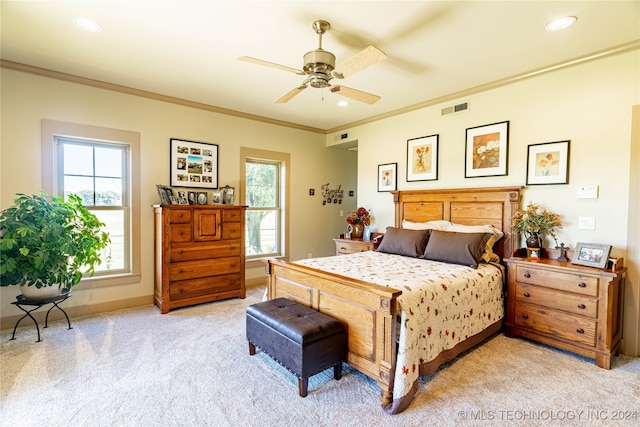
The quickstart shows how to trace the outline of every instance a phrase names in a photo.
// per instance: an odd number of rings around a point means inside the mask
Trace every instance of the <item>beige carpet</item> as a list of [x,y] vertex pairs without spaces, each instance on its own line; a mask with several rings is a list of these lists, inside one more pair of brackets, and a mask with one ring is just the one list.
[[379,390],[374,382],[345,366],[345,373],[341,381],[333,381],[331,369],[310,379],[308,398],[297,397],[297,379],[262,354],[250,357],[247,349],[244,314],[246,306],[260,300],[264,289],[253,288],[245,300],[233,299],[173,311],[163,316],[153,305],[72,320],[73,329],[68,331],[66,321],[57,321],[41,332],[43,341],[37,344],[35,328],[27,323],[17,331],[17,339],[10,342],[11,330],[1,331],[1,391],[0,426],[7,426],[351,426],[396,425],[400,426],[571,425],[638,426],[640,422],[640,359],[617,356],[610,371],[599,369],[592,360],[533,343],[498,335],[422,380],[418,395],[406,411],[396,416],[385,415],[379,405]]

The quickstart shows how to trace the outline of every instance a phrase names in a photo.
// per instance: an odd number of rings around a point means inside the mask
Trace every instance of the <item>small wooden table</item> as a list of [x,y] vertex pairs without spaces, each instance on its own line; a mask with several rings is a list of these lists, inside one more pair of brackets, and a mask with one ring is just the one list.
[[[63,313],[67,320],[69,328],[67,329],[72,329],[68,315],[66,313],[58,304],[71,297],[70,289],[65,288],[60,295],[53,297],[39,300],[27,299],[21,294],[16,297],[17,301],[12,302],[11,304],[15,305],[25,313],[25,315],[19,319],[14,328],[11,340],[15,340],[15,333],[17,328],[21,321],[27,317],[31,318],[35,325],[37,330],[38,339],[36,343],[41,341],[39,326],[37,321],[31,314],[31,313],[48,304],[52,304],[52,305],[47,312],[45,319],[45,324],[44,328],[48,328],[48,318],[49,314],[53,308],[58,308]],[[30,309],[25,309],[24,306],[31,307],[35,307]]]

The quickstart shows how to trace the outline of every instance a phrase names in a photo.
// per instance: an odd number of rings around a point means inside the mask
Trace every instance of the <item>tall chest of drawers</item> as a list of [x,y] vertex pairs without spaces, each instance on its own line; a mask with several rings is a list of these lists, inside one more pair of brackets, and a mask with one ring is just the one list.
[[622,333],[621,329],[622,285],[625,269],[620,267],[617,271],[610,271],[576,265],[566,262],[549,259],[531,260],[524,258],[508,258],[504,260],[508,268],[507,315],[504,334],[510,337],[520,336],[580,354],[595,359],[598,366],[610,370],[612,357],[617,353]]
[[218,206],[164,205],[154,207],[155,231],[155,280],[154,301],[164,314],[175,308],[234,297],[246,298],[245,285],[244,228],[245,223],[244,206],[222,205]]

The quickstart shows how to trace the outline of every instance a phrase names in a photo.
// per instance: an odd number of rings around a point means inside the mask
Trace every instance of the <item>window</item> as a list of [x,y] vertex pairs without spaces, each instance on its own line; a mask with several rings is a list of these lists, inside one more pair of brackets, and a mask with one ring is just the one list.
[[55,140],[56,146],[56,157],[58,165],[56,181],[58,192],[67,200],[70,194],[77,194],[82,198],[84,206],[101,220],[106,226],[111,242],[102,255],[102,263],[95,268],[95,275],[122,273],[130,271],[130,235],[130,208],[127,171],[128,171],[128,146],[124,144],[89,141],[56,136]]
[[95,276],[82,280],[91,286],[101,286],[140,282],[140,248],[139,133],[134,132],[46,120],[42,120],[42,146],[43,188],[47,193],[67,197],[72,193],[80,196],[85,206],[105,224],[111,240],[110,246],[105,250],[103,263],[96,267]]
[[245,148],[241,149],[243,160],[245,182],[242,197],[242,204],[247,205],[245,227],[245,255],[248,260],[266,257],[284,256],[287,248],[286,202],[288,182],[286,175],[287,166],[289,155],[287,154]]

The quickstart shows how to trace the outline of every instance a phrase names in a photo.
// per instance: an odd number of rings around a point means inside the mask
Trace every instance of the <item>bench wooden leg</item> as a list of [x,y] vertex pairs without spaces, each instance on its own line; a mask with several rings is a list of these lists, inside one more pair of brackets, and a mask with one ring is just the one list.
[[248,341],[249,349],[249,354],[251,355],[255,355],[255,346],[252,342]]
[[334,379],[336,380],[340,380],[342,376],[342,362],[339,363],[333,367],[334,373]]
[[307,396],[308,382],[308,378],[298,378],[299,388],[299,393],[300,397],[305,397]]

